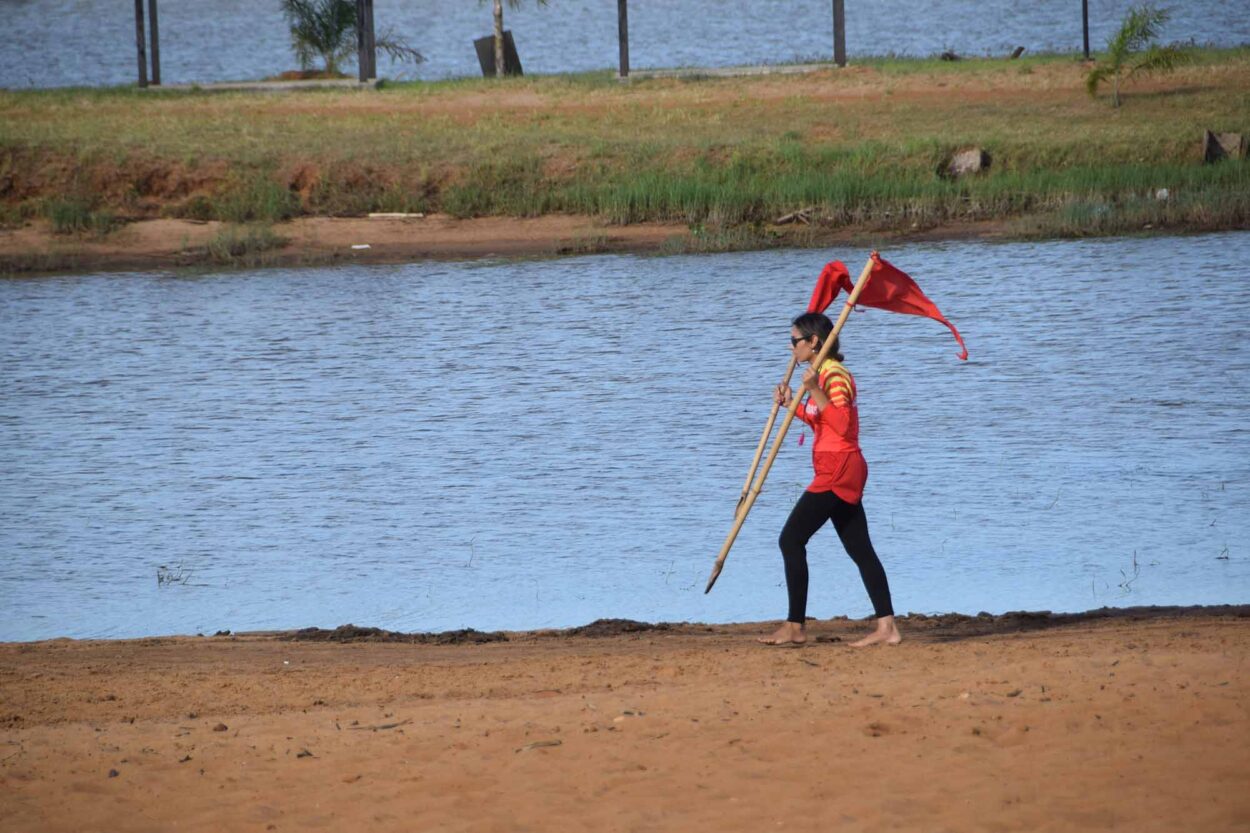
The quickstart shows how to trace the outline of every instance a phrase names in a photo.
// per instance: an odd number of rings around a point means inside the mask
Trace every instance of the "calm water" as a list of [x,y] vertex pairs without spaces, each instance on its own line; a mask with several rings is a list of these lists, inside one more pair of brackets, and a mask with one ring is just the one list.
[[[362,624],[405,630],[570,626],[609,616],[656,620],[733,621],[785,615],[776,535],[809,473],[808,446],[791,435],[713,593],[702,593],[788,354],[787,316],[801,310],[823,261],[841,256],[857,275],[866,252],[845,249],[660,258],[592,257],[545,262],[416,265],[180,276],[147,273],[0,281],[0,639],[139,635]],[[968,243],[900,247],[886,254],[914,275],[964,333],[973,358],[962,364],[944,327],[924,319],[864,310],[848,321],[844,347],[860,384],[864,446],[872,468],[865,505],[901,611],[1081,610],[1104,605],[1244,603],[1250,600],[1250,274],[1250,232],[1197,237],[1001,245]],[[871,613],[854,567],[828,529],[813,542],[812,616]]]
[[[631,64],[633,68],[754,64],[829,58],[832,52],[831,4],[826,0],[768,0],[736,4],[713,0],[634,0],[629,4]],[[929,56],[950,48],[967,55],[1005,54],[1019,44],[1033,51],[1080,51],[1082,44],[1080,3],[1070,0],[1022,4],[1009,0],[956,1],[876,0],[847,4],[847,44],[850,57],[889,54]],[[136,80],[133,4],[100,0],[0,0],[7,36],[0,40],[0,87],[131,84]],[[162,74],[165,84],[264,78],[296,66],[278,0],[160,0]],[[530,72],[555,73],[617,67],[617,5],[611,0],[553,0],[545,9],[529,1],[522,10],[505,12],[506,25],[514,32],[523,66]],[[428,62],[418,68],[394,65],[379,54],[379,72],[383,77],[436,79],[480,74],[471,41],[491,33],[490,7],[474,1],[376,0],[375,17],[379,34],[390,26],[426,55]],[[1174,15],[1162,38],[1227,46],[1250,43],[1250,19],[1244,0],[1189,0],[1169,4]],[[1091,46],[1100,49],[1135,0],[1090,0]]]

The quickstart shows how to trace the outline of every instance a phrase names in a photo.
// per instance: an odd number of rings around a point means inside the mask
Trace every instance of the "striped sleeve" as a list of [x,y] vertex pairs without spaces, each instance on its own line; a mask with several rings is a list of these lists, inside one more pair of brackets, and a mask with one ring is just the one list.
[[846,407],[853,403],[856,395],[854,381],[849,372],[838,363],[830,361],[822,368],[822,386],[832,405],[836,407]]

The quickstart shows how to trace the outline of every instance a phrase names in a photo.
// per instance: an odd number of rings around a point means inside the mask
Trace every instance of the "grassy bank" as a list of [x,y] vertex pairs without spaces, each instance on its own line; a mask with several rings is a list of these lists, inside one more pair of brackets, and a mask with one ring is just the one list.
[[[43,216],[63,233],[104,235],[126,220],[164,216],[264,224],[303,215],[352,216],[374,211],[443,212],[462,217],[584,213],[623,223],[676,220],[716,231],[703,239],[752,240],[777,216],[807,208],[815,226],[891,231],[939,227],[945,223],[1011,218],[1019,235],[1059,236],[1116,233],[1143,228],[1200,230],[1250,227],[1250,169],[1244,161],[1202,165],[1199,142],[1204,129],[1250,133],[1250,49],[1198,51],[1195,63],[1170,76],[1131,82],[1120,110],[1083,92],[1084,66],[1070,56],[956,62],[883,60],[801,76],[645,80],[621,85],[609,74],[389,85],[375,92],[313,91],[275,95],[113,89],[0,92],[0,222],[9,226]],[[958,148],[983,146],[994,159],[989,172],[954,182],[937,176],[938,167]]]

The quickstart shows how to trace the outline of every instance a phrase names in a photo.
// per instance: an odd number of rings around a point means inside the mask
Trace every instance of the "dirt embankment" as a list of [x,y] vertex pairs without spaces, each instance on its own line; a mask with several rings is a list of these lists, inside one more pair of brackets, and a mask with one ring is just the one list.
[[356,628],[317,632],[102,642],[58,641],[0,646],[0,819],[13,831],[301,830],[606,831],[912,830],[916,831],[1250,830],[1250,800],[1243,786],[1250,763],[1250,611],[1242,607],[1057,616],[905,617],[900,647],[849,648],[866,624],[839,620],[810,623],[811,644],[798,650],[762,647],[753,641],[766,625],[704,626],[601,621],[578,631],[485,635],[468,632],[433,640]]
[[[232,233],[227,223],[164,219],[136,221],[103,238],[54,234],[47,222],[34,222],[17,229],[0,229],[0,273],[148,270],[211,266],[308,266],[349,263],[388,264],[437,259],[532,257],[619,252],[647,253],[698,249],[699,243],[686,224],[666,223],[608,224],[591,217],[552,215],[535,218],[488,218],[458,219],[441,214],[403,219],[341,218],[302,218],[272,225],[270,238],[261,248],[221,246],[222,237]],[[882,232],[864,228],[814,229],[802,225],[770,229],[764,237],[743,242],[750,246],[816,246],[842,243],[872,246],[885,242],[1003,237],[1009,223],[980,222],[954,224],[909,232]]]

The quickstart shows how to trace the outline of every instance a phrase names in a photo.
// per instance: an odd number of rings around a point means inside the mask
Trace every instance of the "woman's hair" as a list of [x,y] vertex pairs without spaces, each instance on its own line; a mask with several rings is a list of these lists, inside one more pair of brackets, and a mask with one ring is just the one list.
[[[826,339],[833,329],[833,322],[825,315],[821,313],[807,312],[793,319],[792,326],[798,330],[801,336],[805,339],[816,336],[818,340],[817,352],[823,345]],[[835,336],[831,349],[827,357],[842,363],[844,357],[840,351],[838,338]]]

